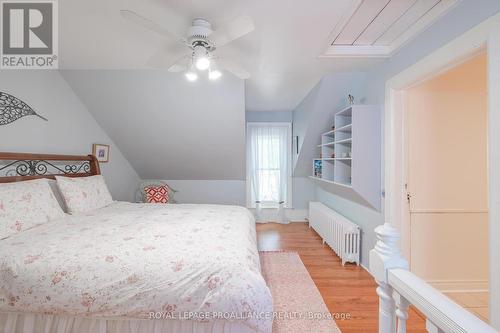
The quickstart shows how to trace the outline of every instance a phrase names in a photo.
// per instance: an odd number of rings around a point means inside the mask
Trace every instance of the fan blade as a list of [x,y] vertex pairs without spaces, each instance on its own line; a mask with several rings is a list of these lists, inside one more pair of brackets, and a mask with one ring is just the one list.
[[144,17],[133,11],[129,10],[120,10],[121,15],[126,19],[136,24],[141,26],[146,29],[153,31],[163,36],[168,38],[172,38],[182,44],[186,44],[186,39],[182,38],[175,33],[163,27],[155,22]]
[[157,49],[151,56],[148,60],[147,65],[152,68],[169,68],[172,64],[172,63],[176,62],[180,60],[184,57],[188,55],[185,48],[181,46],[176,45],[172,46],[171,43],[165,43]]
[[167,71],[175,73],[185,71],[188,69],[188,61],[189,57],[190,56],[186,55],[179,59],[167,69],[169,70]]
[[166,52],[158,52],[149,59],[148,64],[149,67],[162,69],[167,68],[169,72],[179,72],[187,70],[188,65],[188,61],[189,55],[184,55],[176,60],[175,62],[172,62],[171,57],[166,57]]
[[218,59],[217,64],[222,68],[230,72],[239,78],[244,80],[250,78],[250,73],[248,72],[237,64],[234,63],[230,61],[223,59]]
[[225,45],[232,41],[237,39],[251,32],[255,29],[253,21],[249,16],[240,16],[235,19],[227,23],[220,28],[213,32],[208,38],[213,41],[218,48]]

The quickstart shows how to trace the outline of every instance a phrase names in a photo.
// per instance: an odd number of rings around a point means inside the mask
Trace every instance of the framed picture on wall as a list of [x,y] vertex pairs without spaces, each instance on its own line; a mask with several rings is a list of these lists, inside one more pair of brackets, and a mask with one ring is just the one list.
[[109,162],[109,153],[110,147],[109,145],[99,144],[93,144],[93,154],[97,159],[100,163],[105,163]]

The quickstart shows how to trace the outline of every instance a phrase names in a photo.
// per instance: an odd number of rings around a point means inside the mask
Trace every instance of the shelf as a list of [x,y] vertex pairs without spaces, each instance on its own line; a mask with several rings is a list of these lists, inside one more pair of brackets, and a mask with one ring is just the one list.
[[336,130],[331,130],[327,132],[322,134],[322,136],[329,136],[335,133]]
[[347,183],[338,182],[334,182],[334,184],[341,186],[343,186],[347,187],[352,188],[352,185]]
[[309,176],[309,178],[314,179],[314,180],[323,182],[340,186],[348,188],[352,188],[352,186],[350,185],[345,184],[333,181],[328,180],[321,178],[313,176]]
[[351,116],[352,114],[352,106],[353,105],[349,106],[339,111],[334,115],[338,116]]
[[362,204],[377,210],[381,210],[380,179],[381,174],[380,165],[381,150],[380,145],[381,132],[380,127],[380,107],[371,105],[350,105],[333,114],[333,121],[324,127],[325,131],[321,136],[318,148],[321,158],[317,159],[313,166],[311,178],[319,182],[317,185],[335,193],[341,193]]
[[340,140],[332,142],[330,142],[318,145],[317,147],[331,146],[336,144],[340,144],[349,143],[352,141],[352,138],[347,138],[349,139]]
[[352,132],[352,124],[348,124],[346,125],[334,130],[334,132]]
[[350,143],[352,142],[352,138],[347,138],[349,139],[339,140],[332,143],[334,144],[339,144]]
[[341,127],[333,130],[331,130],[322,134],[322,136],[330,136],[337,132],[351,132],[352,130],[352,124],[348,124],[346,125]]

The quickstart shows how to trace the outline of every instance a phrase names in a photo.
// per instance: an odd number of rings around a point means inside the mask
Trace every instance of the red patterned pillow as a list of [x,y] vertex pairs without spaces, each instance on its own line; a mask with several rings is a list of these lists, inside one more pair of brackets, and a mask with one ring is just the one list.
[[169,190],[168,186],[149,186],[144,188],[144,191],[146,195],[146,202],[149,203],[168,203],[169,201]]

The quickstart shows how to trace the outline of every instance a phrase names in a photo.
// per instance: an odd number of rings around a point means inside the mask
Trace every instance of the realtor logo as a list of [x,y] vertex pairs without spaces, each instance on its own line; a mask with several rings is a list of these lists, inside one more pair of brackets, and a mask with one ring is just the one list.
[[57,69],[58,65],[58,58],[57,54],[58,50],[57,21],[57,2],[52,0],[42,1],[5,1],[0,1],[1,6],[2,30],[1,68],[4,69]]

